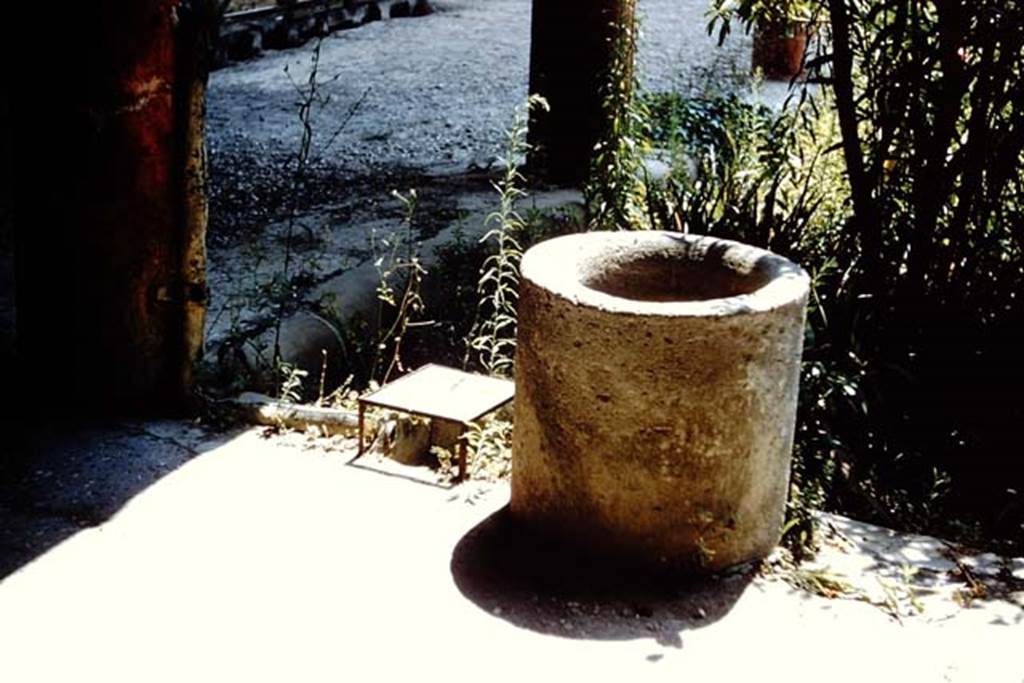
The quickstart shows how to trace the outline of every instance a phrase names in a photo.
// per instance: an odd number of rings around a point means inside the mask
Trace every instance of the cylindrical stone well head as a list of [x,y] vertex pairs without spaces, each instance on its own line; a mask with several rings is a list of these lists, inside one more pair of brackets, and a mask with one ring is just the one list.
[[591,232],[552,239],[529,249],[521,265],[511,506],[513,519],[577,548],[629,567],[712,571],[766,556],[779,541],[788,484],[809,278],[801,268],[778,255],[729,240],[654,231],[648,232]]

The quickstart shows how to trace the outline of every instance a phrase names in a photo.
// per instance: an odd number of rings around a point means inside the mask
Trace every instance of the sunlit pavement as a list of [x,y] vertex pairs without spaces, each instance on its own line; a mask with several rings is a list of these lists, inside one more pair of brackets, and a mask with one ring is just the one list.
[[[947,570],[927,537],[905,537],[836,517],[830,518],[843,541],[818,560],[866,585],[884,586],[900,606],[900,586],[892,583],[892,567],[915,564],[934,588],[917,590],[924,612],[901,616],[864,600],[819,598],[773,578],[733,577],[648,595],[640,585],[577,598],[548,594],[513,579],[523,568],[506,561],[500,528],[492,515],[507,503],[507,486],[471,483],[451,489],[430,484],[430,474],[366,459],[352,463],[352,449],[330,450],[299,436],[265,438],[255,429],[228,438],[203,436],[187,425],[163,424],[139,430],[135,451],[123,433],[99,452],[133,453],[171,442],[196,454],[127,500],[109,519],[56,542],[0,582],[0,681],[195,681],[502,680],[561,677],[632,680],[891,680],[1024,681],[1024,609],[1014,603],[1021,595],[979,602],[965,610],[949,597],[952,582],[937,579]],[[1024,562],[1011,560],[1001,565],[1024,576]]]

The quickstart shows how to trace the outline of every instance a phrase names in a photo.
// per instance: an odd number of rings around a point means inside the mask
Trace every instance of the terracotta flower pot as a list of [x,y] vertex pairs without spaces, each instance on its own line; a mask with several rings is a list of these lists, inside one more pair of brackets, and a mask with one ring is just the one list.
[[796,27],[779,24],[757,24],[754,29],[753,42],[752,68],[755,72],[760,70],[766,79],[787,81],[803,75],[804,58],[810,34],[809,27]]

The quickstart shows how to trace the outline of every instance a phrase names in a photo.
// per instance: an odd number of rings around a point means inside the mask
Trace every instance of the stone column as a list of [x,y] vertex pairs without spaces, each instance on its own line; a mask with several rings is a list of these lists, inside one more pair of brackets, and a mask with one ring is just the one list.
[[45,41],[17,75],[14,103],[16,178],[17,335],[20,363],[27,386],[43,400],[77,412],[137,412],[178,408],[191,380],[189,368],[201,342],[205,263],[203,250],[205,225],[202,89],[195,80],[205,77],[195,51],[202,47],[193,32],[210,0],[96,0],[53,7],[35,3],[33,26],[47,26]]
[[594,146],[604,133],[603,93],[608,81],[617,39],[623,27],[632,27],[635,13],[635,0],[533,0],[530,65],[530,93],[544,96],[551,106],[550,112],[534,111],[530,122],[529,141],[535,148],[530,157],[530,164],[538,174],[556,183],[578,185],[586,178]]

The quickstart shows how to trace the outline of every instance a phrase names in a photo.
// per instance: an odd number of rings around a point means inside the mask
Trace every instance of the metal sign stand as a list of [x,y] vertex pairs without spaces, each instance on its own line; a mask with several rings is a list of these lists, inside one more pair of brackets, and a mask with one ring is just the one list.
[[464,481],[467,471],[467,445],[464,438],[467,427],[476,420],[510,401],[514,394],[514,383],[509,380],[474,374],[435,364],[428,364],[358,399],[359,437],[357,458],[364,454],[364,434],[365,410],[368,405],[386,408],[413,415],[455,423],[460,426],[457,454],[459,465],[458,481]]

